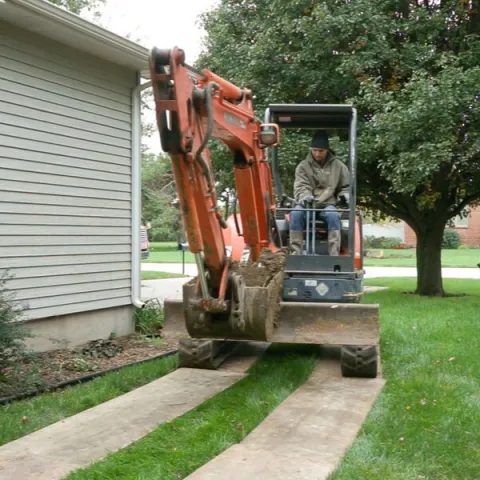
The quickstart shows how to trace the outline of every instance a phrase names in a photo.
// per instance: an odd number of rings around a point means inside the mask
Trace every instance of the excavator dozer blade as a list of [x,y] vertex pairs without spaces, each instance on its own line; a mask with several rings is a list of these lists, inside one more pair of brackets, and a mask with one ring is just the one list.
[[[255,340],[279,343],[298,343],[332,345],[377,345],[379,341],[379,304],[354,304],[299,302],[280,302],[280,309],[275,326],[267,338],[246,338],[246,340]],[[173,329],[184,334],[189,337],[185,324],[186,322],[183,300],[166,300],[164,306],[164,330]],[[219,338],[207,334],[204,338]],[[239,340],[234,337],[230,340]]]
[[286,343],[300,343],[330,345],[345,345],[370,346],[379,344],[379,304],[352,304],[300,302],[281,302],[277,325],[270,339],[271,342]]

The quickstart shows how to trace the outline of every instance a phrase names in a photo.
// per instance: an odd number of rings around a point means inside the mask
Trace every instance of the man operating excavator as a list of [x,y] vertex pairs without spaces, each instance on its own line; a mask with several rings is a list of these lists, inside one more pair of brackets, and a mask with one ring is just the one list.
[[317,131],[312,138],[311,147],[306,159],[299,163],[295,171],[294,196],[297,205],[291,213],[290,220],[290,246],[292,254],[300,255],[303,249],[304,233],[306,225],[306,213],[305,208],[312,208],[325,209],[317,214],[326,224],[328,232],[328,251],[331,256],[339,256],[341,237],[341,226],[340,215],[336,208],[338,204],[348,207],[349,201],[349,174],[347,166],[335,157],[335,152],[330,148],[328,135],[326,131]]

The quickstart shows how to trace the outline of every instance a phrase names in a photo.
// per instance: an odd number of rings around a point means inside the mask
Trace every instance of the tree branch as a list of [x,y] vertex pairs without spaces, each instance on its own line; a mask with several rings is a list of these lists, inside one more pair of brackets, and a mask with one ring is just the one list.
[[458,215],[467,207],[473,202],[477,200],[479,200],[480,196],[472,194],[473,195],[466,196],[459,205],[449,212],[452,214],[451,217],[457,216]]

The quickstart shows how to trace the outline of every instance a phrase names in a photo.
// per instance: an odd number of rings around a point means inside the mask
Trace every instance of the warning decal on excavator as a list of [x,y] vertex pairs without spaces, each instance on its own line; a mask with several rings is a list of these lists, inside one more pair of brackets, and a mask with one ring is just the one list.
[[305,286],[310,287],[316,287],[317,285],[317,281],[315,280],[305,280]]
[[246,124],[244,120],[228,112],[224,112],[224,117],[225,121],[231,124],[241,128],[246,129]]
[[242,255],[240,261],[241,264],[245,264],[248,262],[250,255],[250,249],[247,247],[245,247],[242,253]]
[[329,290],[328,286],[324,283],[322,282],[316,287],[316,291],[318,292],[320,296],[324,296]]

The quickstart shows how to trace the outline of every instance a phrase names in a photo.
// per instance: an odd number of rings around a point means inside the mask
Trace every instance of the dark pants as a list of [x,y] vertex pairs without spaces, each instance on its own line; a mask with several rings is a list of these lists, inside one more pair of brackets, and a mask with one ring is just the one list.
[[[324,211],[316,212],[316,216],[325,221],[328,231],[339,230],[341,229],[340,215],[335,206],[329,205]],[[291,211],[290,216],[290,229],[293,231],[302,231],[306,229],[306,215],[307,213],[302,205],[297,205],[294,210]],[[313,212],[310,212],[310,218],[313,218]]]

